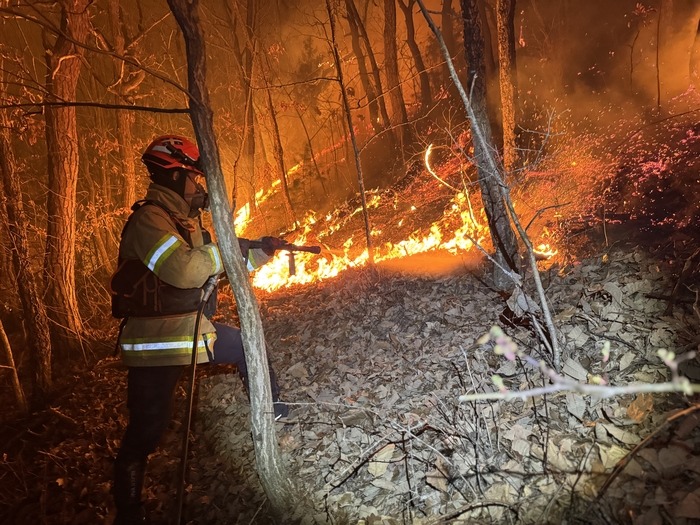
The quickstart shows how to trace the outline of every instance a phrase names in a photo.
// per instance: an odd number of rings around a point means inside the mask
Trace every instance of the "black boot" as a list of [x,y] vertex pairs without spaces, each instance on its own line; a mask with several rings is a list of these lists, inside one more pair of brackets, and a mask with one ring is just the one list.
[[113,525],[127,525],[148,524],[149,521],[141,500],[141,495],[144,479],[146,464],[146,460],[134,461],[125,461],[118,457],[115,463],[115,470],[113,490],[113,495],[117,511],[116,517]]
[[289,409],[288,405],[280,400],[280,390],[274,370],[270,367],[269,369],[273,407],[276,420],[287,418],[289,414]]
[[[274,370],[270,366],[269,371],[272,397],[275,420],[279,420],[285,418],[289,415],[289,408],[286,403],[282,402],[280,399],[280,390]],[[248,400],[250,396],[247,377],[240,375]]]

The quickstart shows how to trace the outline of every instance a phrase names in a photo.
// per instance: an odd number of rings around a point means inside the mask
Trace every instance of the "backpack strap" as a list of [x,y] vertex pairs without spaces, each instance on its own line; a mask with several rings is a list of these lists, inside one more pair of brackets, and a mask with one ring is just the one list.
[[160,202],[152,200],[144,199],[134,203],[131,208],[132,212],[122,230],[121,237],[123,238],[125,232],[136,211],[146,205],[154,205],[166,212],[175,225],[179,233],[186,241],[192,247],[191,232],[173,212]]

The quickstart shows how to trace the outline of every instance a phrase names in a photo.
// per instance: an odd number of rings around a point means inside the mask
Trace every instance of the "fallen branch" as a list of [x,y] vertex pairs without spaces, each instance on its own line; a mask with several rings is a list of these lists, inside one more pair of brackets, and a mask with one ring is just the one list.
[[519,391],[510,391],[506,389],[500,376],[495,375],[491,378],[500,391],[484,393],[464,394],[457,398],[461,402],[492,400],[502,400],[507,401],[517,399],[522,400],[559,392],[574,392],[599,398],[606,398],[619,395],[642,393],[660,393],[679,392],[689,395],[700,393],[700,384],[691,383],[687,378],[678,375],[678,364],[683,361],[695,358],[695,352],[690,352],[678,357],[675,353],[664,350],[659,350],[658,355],[671,370],[673,378],[670,382],[650,384],[646,383],[637,383],[621,386],[605,385],[603,379],[598,376],[591,377],[593,384],[580,382],[563,376],[547,366],[543,361],[538,361],[519,350],[516,343],[498,327],[492,327],[489,333],[478,341],[479,344],[493,343],[495,353],[505,356],[508,360],[513,361],[517,358],[538,369],[550,380],[552,384],[537,388]]
[[515,520],[512,522],[518,522],[518,511],[513,506],[503,502],[495,501],[485,501],[476,504],[472,504],[464,506],[437,519],[437,520],[429,522],[427,525],[439,525],[446,524],[470,511],[482,508],[492,507],[494,506],[503,507],[507,509],[515,515]]
[[681,378],[677,381],[655,384],[637,383],[621,386],[611,386],[584,384],[572,381],[571,384],[556,384],[545,387],[515,392],[511,391],[462,395],[458,398],[460,402],[492,400],[501,400],[508,401],[518,399],[523,401],[534,397],[560,392],[575,392],[585,395],[590,395],[601,399],[621,395],[643,393],[662,393],[679,392],[689,395],[700,393],[700,385],[691,383],[685,378]]

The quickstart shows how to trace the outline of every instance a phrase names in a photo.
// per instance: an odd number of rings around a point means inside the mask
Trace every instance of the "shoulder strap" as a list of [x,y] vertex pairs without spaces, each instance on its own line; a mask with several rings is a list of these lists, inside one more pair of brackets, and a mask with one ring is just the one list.
[[133,217],[135,212],[144,206],[149,205],[154,205],[166,212],[175,225],[180,235],[191,245],[191,236],[190,232],[172,212],[164,205],[158,201],[143,199],[134,203],[131,208],[132,212],[122,230],[121,237],[123,238],[125,231]]

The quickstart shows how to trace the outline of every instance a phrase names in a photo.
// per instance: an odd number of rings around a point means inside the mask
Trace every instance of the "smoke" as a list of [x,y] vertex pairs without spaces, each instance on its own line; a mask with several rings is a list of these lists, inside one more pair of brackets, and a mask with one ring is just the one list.
[[517,52],[521,100],[526,113],[537,116],[551,109],[560,114],[569,112],[571,122],[600,129],[622,118],[647,117],[660,105],[663,111],[670,112],[686,109],[699,101],[688,94],[690,84],[691,54],[700,12],[700,1],[693,0],[675,5],[670,2],[625,0],[610,1],[594,0],[587,2],[545,2],[533,0],[518,5],[520,9],[515,32],[520,35],[521,46]]

